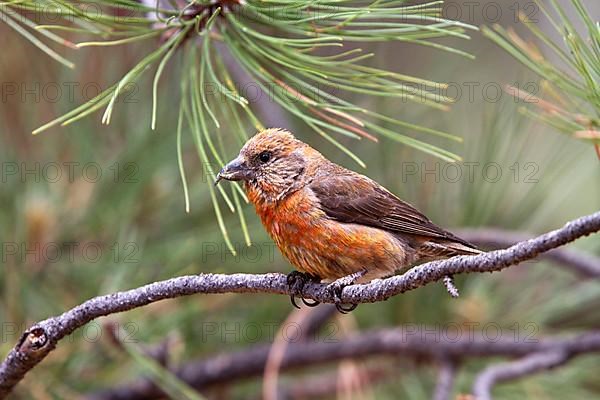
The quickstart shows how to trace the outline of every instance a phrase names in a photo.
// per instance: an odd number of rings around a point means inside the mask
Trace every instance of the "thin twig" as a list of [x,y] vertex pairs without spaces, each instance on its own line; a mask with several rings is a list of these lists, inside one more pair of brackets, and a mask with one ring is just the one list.
[[441,361],[440,368],[438,374],[438,378],[433,396],[433,400],[451,400],[456,372],[456,362],[453,360],[445,359]]
[[460,294],[458,289],[455,285],[452,276],[447,275],[443,277],[443,282],[449,294],[454,298],[458,298]]
[[285,329],[292,324],[297,325],[302,325],[314,309],[308,308],[302,308],[298,310],[296,308],[290,313],[278,331],[269,352],[267,359],[263,376],[263,394],[262,398],[265,400],[277,400],[279,397],[279,379],[281,362],[286,352],[289,341],[284,332]]
[[541,371],[547,370],[563,364],[572,356],[566,349],[557,349],[547,352],[530,354],[518,360],[488,367],[477,376],[473,387],[473,391],[476,400],[492,400],[491,391],[495,384],[501,382],[515,379]]
[[[65,336],[98,317],[129,310],[161,300],[199,293],[208,294],[235,292],[240,293],[260,292],[290,295],[285,275],[271,273],[262,275],[242,274],[223,275],[219,274],[204,274],[180,277],[153,283],[134,289],[93,298],[61,315],[39,322],[25,332],[0,366],[0,398],[4,398],[25,375],[48,355]],[[540,254],[600,230],[600,212],[570,222],[562,228],[515,245],[507,249],[494,251],[475,256],[459,256],[446,260],[430,262],[413,268],[401,275],[365,284],[346,287],[341,296],[341,302],[348,304],[353,304],[383,301],[395,295],[441,280],[444,276],[462,273],[498,271],[526,260],[532,259]],[[331,293],[324,284],[310,283],[305,286],[304,296],[325,303],[331,303],[335,301]]]

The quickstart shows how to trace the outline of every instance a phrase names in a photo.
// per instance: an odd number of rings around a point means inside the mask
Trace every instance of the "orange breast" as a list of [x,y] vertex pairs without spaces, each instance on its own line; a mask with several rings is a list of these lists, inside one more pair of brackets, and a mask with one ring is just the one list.
[[407,249],[405,245],[391,234],[382,230],[361,225],[340,223],[329,218],[320,210],[318,201],[310,189],[305,188],[290,195],[275,204],[265,204],[259,199],[258,194],[248,189],[249,200],[255,205],[256,211],[266,229],[284,255],[298,270],[316,275],[324,279],[335,279],[365,269],[370,272],[362,281],[367,281],[374,278],[391,275],[396,270],[408,264]]

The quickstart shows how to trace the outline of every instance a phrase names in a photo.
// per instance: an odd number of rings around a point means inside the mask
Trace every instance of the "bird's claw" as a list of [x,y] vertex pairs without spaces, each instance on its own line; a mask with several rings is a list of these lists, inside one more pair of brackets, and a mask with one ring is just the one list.
[[327,286],[327,289],[333,297],[336,308],[341,314],[347,314],[357,308],[358,304],[351,304],[345,307],[341,299],[343,289],[346,285],[337,283],[337,281]]
[[315,307],[319,305],[320,303],[320,302],[316,300],[311,300],[313,301],[308,300],[303,297],[301,297],[301,299],[304,305],[305,305],[308,307]]
[[320,304],[320,302],[316,300],[312,301],[312,302],[304,298],[303,293],[304,286],[308,282],[321,281],[318,277],[308,274],[297,271],[293,271],[287,275],[287,282],[290,293],[290,299],[293,306],[299,309],[301,309],[296,302],[296,296],[298,295],[301,299],[304,304],[309,307],[314,307]]
[[342,314],[347,314],[351,312],[357,308],[358,306],[358,304],[351,304],[347,306],[349,307],[345,307],[341,304],[334,304],[336,305],[336,309]]
[[331,295],[334,299],[334,303],[338,312],[343,314],[347,314],[357,308],[358,304],[351,304],[344,308],[341,298],[343,289],[349,285],[344,282],[340,282],[340,280],[337,280],[327,286],[327,289]]
[[327,289],[332,297],[333,297],[336,308],[341,314],[346,314],[352,311],[358,307],[358,304],[348,304],[346,308],[341,300],[343,289],[347,286],[355,284],[358,279],[366,275],[367,271],[365,270],[361,270],[354,273],[340,278],[336,280],[327,286]]

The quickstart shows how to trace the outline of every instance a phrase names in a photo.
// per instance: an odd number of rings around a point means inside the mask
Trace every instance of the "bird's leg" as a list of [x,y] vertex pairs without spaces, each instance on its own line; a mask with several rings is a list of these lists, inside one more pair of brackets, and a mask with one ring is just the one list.
[[319,282],[321,279],[317,276],[293,270],[290,274],[287,275],[287,282],[290,293],[291,302],[293,306],[299,309],[299,307],[296,302],[295,296],[299,295],[302,301],[306,306],[310,307],[314,307],[320,304],[320,302],[315,300],[316,301],[311,302],[304,298],[303,293],[304,286],[308,282]]
[[346,314],[352,311],[357,308],[358,304],[350,304],[349,307],[344,307],[341,300],[342,293],[344,288],[351,285],[355,284],[358,279],[362,277],[368,272],[364,269],[359,271],[335,280],[327,286],[327,289],[330,293],[333,296],[336,308],[341,314]]

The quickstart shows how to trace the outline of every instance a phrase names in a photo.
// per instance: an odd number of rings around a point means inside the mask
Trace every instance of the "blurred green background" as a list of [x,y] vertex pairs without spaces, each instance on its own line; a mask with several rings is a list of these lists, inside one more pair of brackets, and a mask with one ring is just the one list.
[[[69,55],[78,67],[74,70],[64,69],[0,22],[0,37],[4,38],[0,67],[3,99],[0,109],[0,213],[2,354],[6,354],[28,324],[62,312],[91,297],[179,275],[203,272],[230,273],[290,272],[291,268],[269,239],[250,206],[244,207],[254,245],[247,248],[242,233],[230,227],[229,232],[239,255],[230,255],[219,231],[207,187],[207,177],[192,145],[185,146],[184,161],[190,187],[191,213],[185,214],[183,191],[177,165],[175,131],[180,87],[175,65],[168,67],[162,78],[157,131],[150,131],[151,75],[146,75],[118,105],[110,126],[100,125],[101,112],[70,126],[31,136],[30,131],[95,95],[98,87],[107,88],[153,46],[152,41],[107,49],[84,49]],[[453,143],[431,136],[426,140],[461,155],[465,161],[454,166],[383,138],[379,143],[338,138],[366,162],[366,170],[283,112],[263,93],[252,104],[267,126],[285,126],[334,161],[372,177],[427,214],[435,222],[447,228],[498,227],[537,234],[562,226],[566,221],[600,209],[600,166],[593,148],[519,115],[520,101],[496,90],[508,83],[523,88],[538,84],[538,79],[476,31],[469,42],[443,40],[476,55],[476,61],[418,46],[384,43],[371,45],[377,67],[451,83],[449,94],[457,100],[448,113],[390,99],[353,98],[362,106],[462,136],[465,143]],[[109,321],[123,327],[137,344],[152,346],[168,336],[177,338],[171,350],[174,364],[272,339],[269,327],[281,325],[292,309],[286,296],[233,294],[184,297],[98,320],[66,340],[18,386],[14,399],[74,399],[95,389],[110,387],[140,376],[140,366],[125,353],[117,349],[102,326]],[[441,326],[451,323],[495,323],[511,336],[516,328],[526,336],[534,323],[536,336],[575,332],[599,326],[600,283],[580,278],[558,266],[540,261],[523,264],[500,273],[456,277],[462,296],[454,301],[439,283],[410,292],[382,303],[362,305],[350,315],[335,317],[338,338],[357,330],[415,324]],[[600,365],[592,355],[573,360],[567,367],[497,387],[498,399],[599,398]],[[364,390],[359,398],[430,399],[436,376],[436,367],[401,358],[392,367],[398,369],[392,377]],[[447,15],[477,25],[498,22],[507,27],[516,24],[511,2],[495,3],[503,13],[500,19],[483,14],[484,1],[469,14],[469,7],[456,1]],[[236,384],[207,394],[219,398],[251,398],[259,395],[259,380]],[[455,393],[468,393],[474,375],[491,360],[467,362],[459,374]],[[600,255],[600,240],[590,236],[570,246]],[[230,149],[236,149],[234,126],[223,126],[218,133]],[[334,368],[330,365],[280,377],[282,386],[300,376]],[[264,328],[258,338],[244,336],[242,327],[253,322]],[[205,335],[206,323],[215,323],[222,328],[216,335]],[[237,217],[223,209],[225,219],[236,225]],[[223,326],[239,331],[237,336],[225,335]]]

